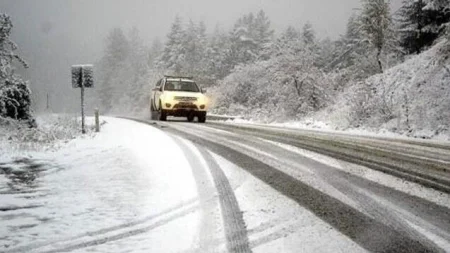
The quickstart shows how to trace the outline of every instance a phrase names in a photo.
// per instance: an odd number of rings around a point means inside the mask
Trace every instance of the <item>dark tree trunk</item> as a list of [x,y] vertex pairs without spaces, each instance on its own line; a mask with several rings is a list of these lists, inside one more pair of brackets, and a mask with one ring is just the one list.
[[380,58],[381,56],[381,50],[383,49],[379,48],[377,52],[377,61],[379,66],[380,72],[381,73],[383,73],[383,68],[382,63]]

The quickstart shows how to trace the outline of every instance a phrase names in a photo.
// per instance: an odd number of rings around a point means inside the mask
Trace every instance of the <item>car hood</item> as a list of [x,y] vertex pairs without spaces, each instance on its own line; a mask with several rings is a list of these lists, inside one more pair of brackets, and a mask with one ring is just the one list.
[[184,92],[172,91],[168,91],[166,94],[170,96],[174,96],[189,97],[194,97],[199,98],[204,97],[204,94],[203,94],[199,92]]

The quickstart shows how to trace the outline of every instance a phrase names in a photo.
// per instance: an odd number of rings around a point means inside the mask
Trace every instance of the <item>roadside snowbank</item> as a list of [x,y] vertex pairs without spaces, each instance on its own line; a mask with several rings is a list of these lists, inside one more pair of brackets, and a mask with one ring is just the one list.
[[[158,130],[135,122],[111,118],[103,118],[106,122],[100,133],[62,143],[58,149],[43,151],[24,152],[19,149],[13,150],[8,159],[1,155],[0,167],[4,173],[0,173],[0,208],[8,211],[0,212],[0,251],[6,252],[10,249],[19,249],[25,252],[77,250],[83,251],[90,245],[103,244],[100,248],[107,252],[131,250],[145,252],[161,252],[166,251],[177,252],[190,249],[196,241],[198,212],[189,206],[195,206],[196,189],[191,170],[182,151],[169,136]],[[22,177],[20,171],[31,170],[28,177]],[[28,159],[21,163],[16,159],[19,155]],[[177,237],[175,244],[173,236],[178,235],[183,231],[183,236]],[[175,218],[178,222],[170,223]]]
[[327,133],[347,134],[352,135],[360,136],[377,137],[387,138],[404,139],[430,139],[430,141],[445,142],[450,141],[450,135],[442,134],[438,135],[420,136],[411,136],[405,133],[400,133],[394,132],[384,128],[379,129],[375,128],[362,127],[360,128],[346,128],[344,129],[323,121],[319,121],[311,119],[300,121],[275,122],[269,123],[262,123],[258,121],[249,120],[238,118],[236,119],[230,119],[225,121],[225,123],[234,124],[238,124],[264,126],[268,126],[284,128],[288,129],[309,130],[322,132]]
[[81,124],[80,119],[77,115],[46,114],[44,115],[38,115],[36,118],[37,128],[31,128],[26,124],[19,123],[15,121],[4,121],[0,122],[0,161],[17,156],[23,156],[24,153],[29,154],[36,152],[55,150],[65,143],[76,138],[92,137],[94,131],[93,120],[87,120],[87,135],[82,136],[80,128]]

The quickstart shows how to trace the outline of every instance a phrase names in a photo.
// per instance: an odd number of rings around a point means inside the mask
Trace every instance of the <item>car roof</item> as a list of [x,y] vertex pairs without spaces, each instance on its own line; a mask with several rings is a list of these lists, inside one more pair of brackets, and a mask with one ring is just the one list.
[[181,78],[166,78],[167,81],[176,81],[191,82],[195,82],[191,79]]

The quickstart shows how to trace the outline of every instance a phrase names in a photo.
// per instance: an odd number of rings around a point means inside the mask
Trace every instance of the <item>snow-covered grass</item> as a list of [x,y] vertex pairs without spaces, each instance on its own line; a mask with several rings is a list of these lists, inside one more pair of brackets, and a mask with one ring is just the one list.
[[[30,128],[28,124],[18,122],[11,120],[4,120],[0,121],[0,158],[9,158],[18,154],[21,154],[52,149],[56,149],[59,145],[81,136],[81,121],[78,115],[45,114],[36,116],[37,128]],[[94,131],[94,127],[91,120],[88,120],[86,125],[87,127],[87,136],[93,135]]]

